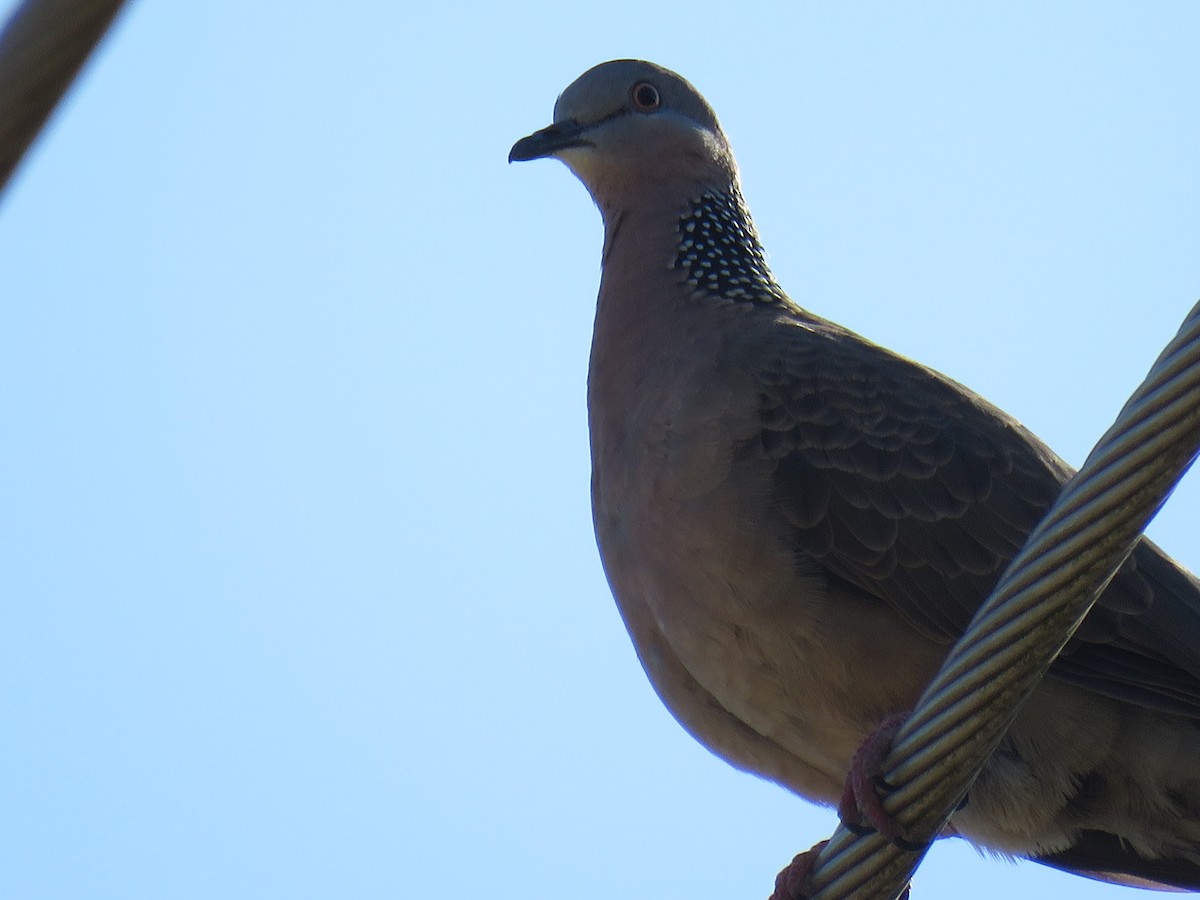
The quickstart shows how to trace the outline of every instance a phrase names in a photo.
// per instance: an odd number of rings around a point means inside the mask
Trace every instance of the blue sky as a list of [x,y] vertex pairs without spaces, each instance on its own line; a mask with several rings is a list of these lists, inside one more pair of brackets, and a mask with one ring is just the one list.
[[[600,570],[590,524],[584,386],[600,246],[600,220],[582,188],[560,164],[505,165],[512,141],[548,122],[556,94],[588,66],[617,56],[647,57],[684,73],[716,107],[742,165],[746,191],[780,282],[804,305],[965,382],[1022,419],[1075,465],[1082,460],[1200,294],[1200,7],[1189,3],[1010,3],[979,11],[956,4],[763,4],[735,14],[722,3],[484,6],[379,4],[159,3],[139,0],[126,12],[0,201],[0,615],[0,896],[17,898],[386,897],[765,897],[780,866],[834,829],[833,815],[724,765],[693,742],[662,708],[639,670]],[[983,858],[959,841],[936,847],[917,876],[915,898],[1133,897],[1135,892]],[[1185,565],[1198,566],[1194,475],[1152,525],[1152,534]]]

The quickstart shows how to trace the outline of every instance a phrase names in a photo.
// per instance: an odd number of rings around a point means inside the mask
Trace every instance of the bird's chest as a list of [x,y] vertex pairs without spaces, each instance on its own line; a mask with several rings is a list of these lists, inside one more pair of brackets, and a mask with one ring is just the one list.
[[[768,475],[756,464],[759,423],[754,390],[721,366],[665,357],[651,377],[611,379],[593,363],[589,409],[593,459],[593,511],[598,542],[608,578],[627,624],[640,617],[650,621],[685,667],[720,700],[732,708],[773,705],[780,710],[791,704],[776,694],[791,681],[777,671],[782,659],[792,668],[804,665],[803,636],[813,631],[789,620],[811,610],[797,594],[798,573],[783,536],[773,534]],[[643,663],[654,681],[654,661],[643,656]]]
[[763,487],[749,483],[740,461],[757,434],[756,412],[745,407],[745,393],[729,383],[730,375],[700,352],[673,354],[662,350],[642,365],[611,366],[594,358],[589,380],[589,423],[593,468],[592,496],[597,533],[605,559],[620,563],[622,569],[668,571],[677,578],[682,571],[713,573],[731,560],[730,540],[735,540],[740,524],[753,531],[745,520],[766,497]]
[[[887,713],[906,708],[926,671],[876,678],[895,648],[893,615],[882,605],[858,596],[833,596],[823,575],[797,557],[771,485],[772,467],[762,452],[758,392],[748,377],[711,354],[662,355],[645,374],[594,358],[589,384],[589,415],[593,460],[593,510],[599,548],[614,595],[649,677],[670,707],[672,691],[660,653],[665,652],[724,709],[825,778],[792,785],[806,794],[822,796],[838,785],[857,742]],[[877,696],[855,705],[855,683],[865,677],[882,684]],[[713,748],[721,742],[693,721],[690,728]]]
[[754,410],[744,409],[744,398],[710,354],[697,349],[675,353],[647,347],[640,362],[593,358],[589,381],[589,423],[593,464],[592,499],[598,542],[615,589],[621,590],[630,578],[660,615],[668,617],[679,590],[664,592],[663,582],[691,584],[707,577],[730,581],[722,571],[732,563],[739,530],[754,531],[746,520],[766,495],[759,487],[745,482],[738,460],[757,432]]

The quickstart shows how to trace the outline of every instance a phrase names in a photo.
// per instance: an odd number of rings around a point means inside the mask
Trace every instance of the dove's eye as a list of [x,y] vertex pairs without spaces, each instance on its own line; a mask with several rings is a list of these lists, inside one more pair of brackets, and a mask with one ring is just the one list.
[[649,82],[640,82],[631,88],[630,95],[633,106],[638,110],[644,112],[651,112],[657,110],[661,105],[661,97],[657,88]]

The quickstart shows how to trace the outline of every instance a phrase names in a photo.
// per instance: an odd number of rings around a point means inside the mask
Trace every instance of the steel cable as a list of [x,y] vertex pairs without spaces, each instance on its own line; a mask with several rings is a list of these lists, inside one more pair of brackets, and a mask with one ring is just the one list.
[[[1137,542],[1143,530],[1200,450],[1200,304],[1196,305],[1142,383],[1005,572],[898,733],[880,771],[890,790],[881,798],[886,811],[914,844],[926,846],[943,828],[1027,698]],[[856,835],[842,826],[821,852],[809,881],[812,900],[896,898],[926,851],[902,849],[878,834]]]

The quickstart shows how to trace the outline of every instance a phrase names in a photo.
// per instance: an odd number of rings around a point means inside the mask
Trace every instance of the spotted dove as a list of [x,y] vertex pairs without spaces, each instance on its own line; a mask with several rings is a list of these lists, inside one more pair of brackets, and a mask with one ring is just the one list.
[[[656,691],[684,728],[720,757],[822,804],[837,803],[857,748],[889,718],[908,710],[1070,474],[1070,468],[1018,422],[953,380],[887,350],[798,306],[775,281],[741,193],[734,156],[712,109],[687,80],[652,63],[624,59],[593,67],[561,93],[551,125],[515,143],[509,161],[555,157],[584,183],[604,218],[602,268],[588,383],[594,522],[604,568],[640,660]],[[952,830],[980,847],[1124,884],[1200,890],[1200,582],[1144,538],[1016,720],[951,821]]]

